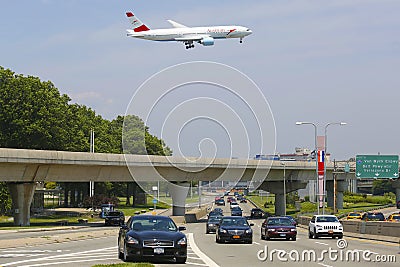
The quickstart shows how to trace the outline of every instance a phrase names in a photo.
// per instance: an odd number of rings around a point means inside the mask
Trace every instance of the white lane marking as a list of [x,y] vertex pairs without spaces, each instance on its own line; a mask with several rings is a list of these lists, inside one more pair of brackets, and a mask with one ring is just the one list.
[[314,242],[317,244],[329,246],[330,245],[325,243],[319,242]]
[[[57,265],[64,264],[75,263],[88,262],[108,260],[116,260],[116,258],[114,257],[112,258],[104,258],[95,260],[91,259],[87,260],[71,261],[57,262],[47,263],[43,263],[27,265],[18,265],[18,267],[37,267],[44,266]],[[2,266],[7,266],[3,264]]]
[[188,262],[187,260],[186,264],[194,265],[201,266],[208,266],[205,264],[198,263]]
[[196,244],[194,240],[194,236],[193,233],[187,233],[189,241],[190,246],[195,253],[206,263],[206,266],[213,267],[219,267],[219,265],[201,251]]
[[323,266],[326,267],[333,267],[333,266],[321,263],[318,263],[318,264]]
[[59,253],[69,251],[71,250],[2,250],[0,252],[5,253],[44,253],[48,252],[49,253],[54,252]]
[[261,245],[261,244],[257,242],[253,242],[253,244],[260,245]]
[[[107,247],[109,248],[105,248],[93,250],[84,251],[73,253],[61,255],[52,256],[48,257],[44,257],[27,260],[18,261],[4,264],[2,264],[3,267],[8,266],[14,265],[18,265],[22,263],[35,262],[46,260],[51,260],[61,258],[77,256],[87,253],[91,253],[95,252],[104,251],[111,249],[115,249],[115,251],[117,251],[117,247]],[[112,258],[115,259],[117,258]]]

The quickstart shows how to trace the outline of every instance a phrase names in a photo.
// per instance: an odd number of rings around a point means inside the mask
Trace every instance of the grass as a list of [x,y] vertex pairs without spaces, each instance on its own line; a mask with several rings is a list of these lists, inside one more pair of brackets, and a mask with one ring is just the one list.
[[[336,214],[337,216],[341,216],[353,211],[365,211],[370,209],[382,207],[384,205],[379,203],[384,203],[384,197],[380,196],[368,196],[364,201],[365,202],[352,203],[347,202],[343,203],[344,208],[339,210]],[[256,205],[265,211],[274,214],[275,211],[274,206],[274,197],[272,196],[265,197],[261,197],[257,195],[251,195],[246,198],[251,199]],[[295,216],[301,213],[313,213],[317,211],[317,207],[316,203],[306,202],[301,202],[301,208],[300,212],[297,211],[293,208],[288,205],[287,209],[287,214],[290,215]],[[333,211],[331,208],[327,207],[325,209],[327,213],[332,213]],[[266,207],[263,205],[267,202]],[[370,201],[366,203],[365,201]]]
[[154,267],[155,265],[148,263],[117,263],[115,264],[100,264],[94,265],[91,267]]
[[[120,199],[120,203],[118,205],[117,210],[123,211],[126,217],[127,216],[132,216],[136,214],[134,213],[138,211],[140,212],[143,210],[150,211],[150,208],[154,208],[154,204],[152,204],[153,199],[151,196],[147,196],[147,204],[143,205],[135,205],[137,206],[133,207],[130,205],[126,205],[126,198],[118,198]],[[169,209],[170,207],[171,206],[162,202],[158,202],[156,205],[156,209]]]

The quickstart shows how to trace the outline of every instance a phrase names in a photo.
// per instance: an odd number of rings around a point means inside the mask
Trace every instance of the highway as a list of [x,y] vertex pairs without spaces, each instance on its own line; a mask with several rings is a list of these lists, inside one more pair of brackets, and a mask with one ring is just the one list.
[[[398,266],[400,259],[400,249],[398,244],[345,237],[348,246],[340,250],[337,245],[337,239],[326,238],[314,239],[309,239],[305,228],[298,227],[298,237],[296,241],[277,240],[265,241],[260,238],[261,219],[251,220],[254,224],[253,244],[216,244],[214,234],[205,234],[205,222],[187,224],[186,234],[189,240],[188,259],[185,266],[272,266],[281,266],[289,264],[293,266],[323,266],[327,267],[348,266]],[[61,267],[74,266],[91,266],[95,264],[116,263],[121,262],[117,257],[117,227],[103,227],[96,229],[99,235],[91,234],[92,238],[80,240],[33,246],[20,246],[16,248],[0,249],[0,266],[53,266],[57,265]],[[41,235],[48,236],[53,235],[72,234],[69,232],[51,231]],[[244,215],[248,217],[251,206],[247,204],[240,204],[244,211]],[[156,266],[183,266],[174,263],[156,262]],[[307,254],[314,250],[317,260],[308,259]],[[104,230],[111,230],[116,235],[101,236]],[[27,240],[38,233],[25,233]],[[229,205],[224,207],[225,214],[229,215]],[[81,229],[78,235],[89,235]],[[378,262],[378,260],[393,261],[391,262]],[[346,262],[346,255],[351,259]],[[302,253],[306,256],[302,261]],[[299,254],[299,261],[295,259]],[[357,255],[361,256],[357,262]],[[266,255],[263,251],[267,251]]]

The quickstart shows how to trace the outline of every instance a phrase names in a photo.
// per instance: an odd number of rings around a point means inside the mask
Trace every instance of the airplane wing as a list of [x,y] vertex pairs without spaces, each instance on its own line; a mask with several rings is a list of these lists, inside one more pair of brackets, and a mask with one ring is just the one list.
[[182,24],[176,22],[172,20],[166,20],[175,28],[188,28],[188,27]]

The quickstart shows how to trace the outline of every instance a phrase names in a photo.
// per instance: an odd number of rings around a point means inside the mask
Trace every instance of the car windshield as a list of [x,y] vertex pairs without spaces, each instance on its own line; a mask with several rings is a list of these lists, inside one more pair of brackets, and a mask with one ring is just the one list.
[[107,215],[112,216],[119,216],[122,214],[118,211],[112,211],[107,213],[109,214]]
[[394,215],[393,214],[392,219],[396,219],[399,220],[400,219],[400,215]]
[[133,219],[131,223],[131,229],[134,231],[161,231],[176,232],[177,228],[175,224],[171,219],[167,218],[139,218],[137,219]]
[[268,221],[268,225],[277,226],[289,226],[293,225],[293,223],[290,219],[286,218],[276,218],[272,219],[269,219]]
[[349,216],[359,216],[361,214],[357,213],[350,213]]
[[238,217],[240,218],[226,218],[222,219],[221,224],[221,226],[248,226],[247,220],[244,218]]
[[368,214],[368,217],[369,219],[384,220],[384,215],[380,213],[376,213],[378,214]]
[[317,217],[317,222],[338,222],[338,219],[336,217],[328,216],[320,216],[322,217]]

